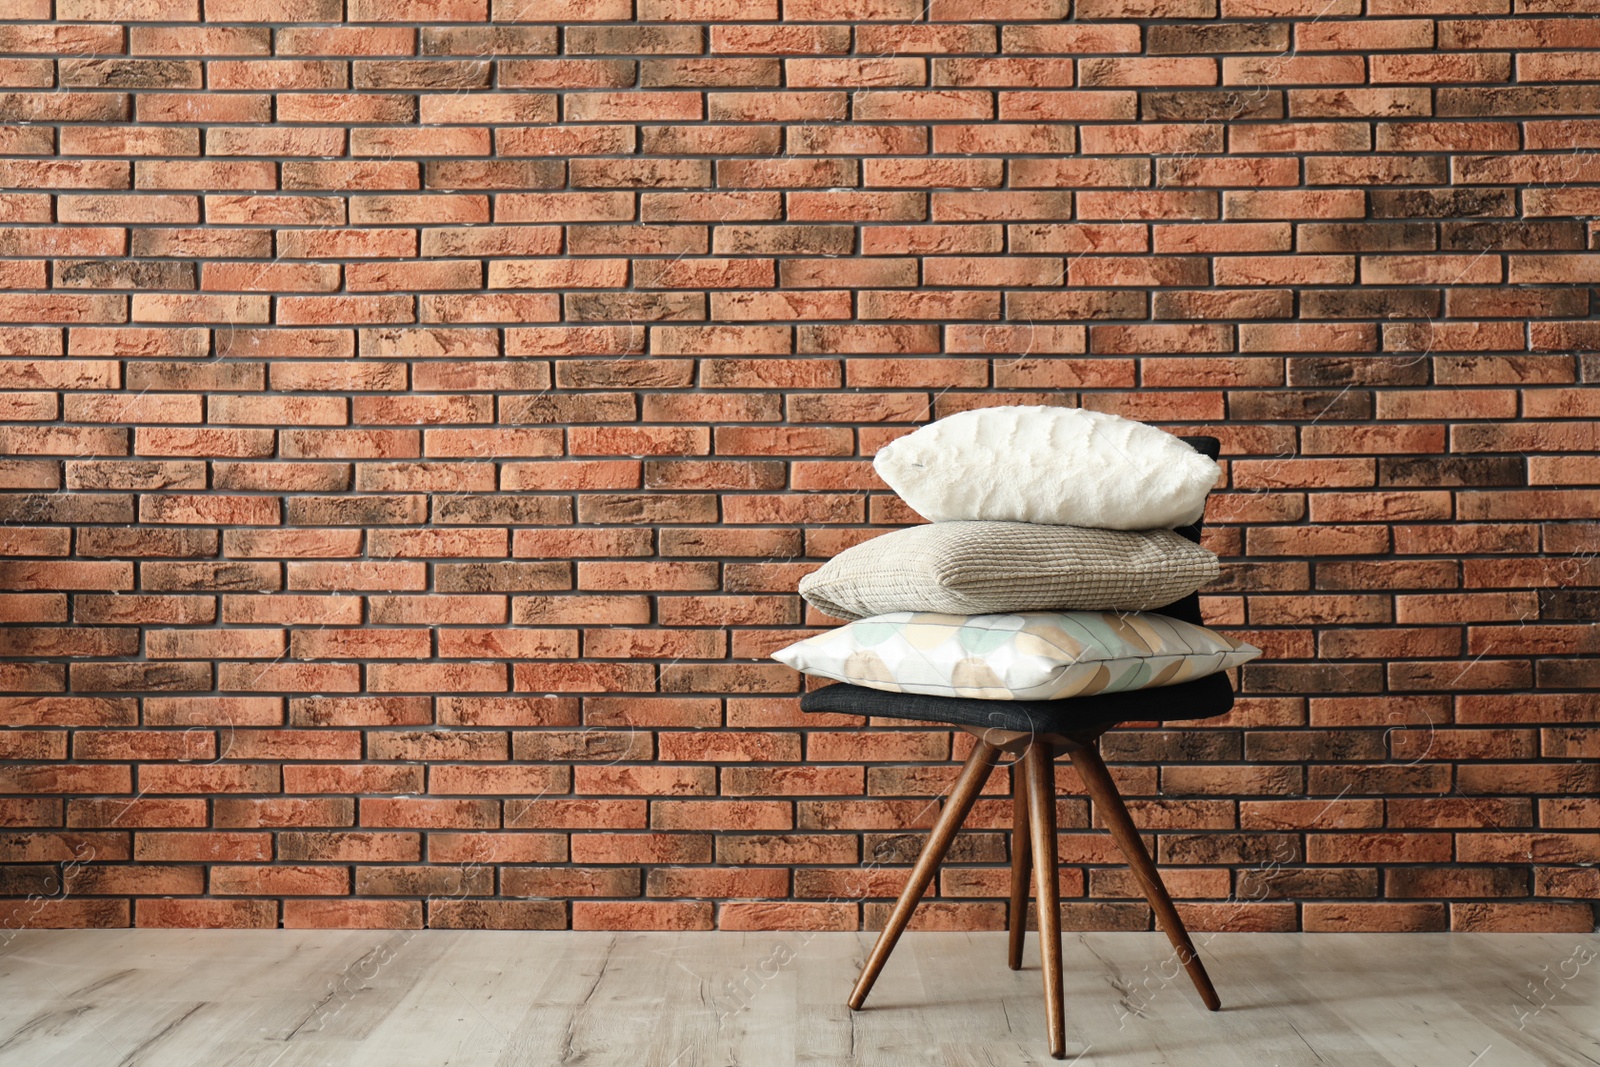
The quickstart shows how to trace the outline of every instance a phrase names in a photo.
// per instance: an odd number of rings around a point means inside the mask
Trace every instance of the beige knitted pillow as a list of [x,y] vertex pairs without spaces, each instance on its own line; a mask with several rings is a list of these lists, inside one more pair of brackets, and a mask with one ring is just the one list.
[[1220,568],[1214,554],[1170,530],[1124,531],[1014,522],[958,521],[934,523],[889,533],[848,549],[802,580],[798,591],[813,605],[830,615],[849,620],[902,611],[973,615],[1031,611],[1146,611],[1169,605],[1218,577]]

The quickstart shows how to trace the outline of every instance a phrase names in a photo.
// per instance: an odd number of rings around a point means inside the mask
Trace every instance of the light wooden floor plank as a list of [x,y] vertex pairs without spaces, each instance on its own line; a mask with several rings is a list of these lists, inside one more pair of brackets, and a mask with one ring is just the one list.
[[[848,1012],[845,997],[872,941],[872,934],[126,930],[24,932],[0,954],[0,1066],[194,1065],[198,1067],[555,1067],[781,1067],[1017,1067],[1047,1064],[1037,943],[1031,936],[1022,972],[1006,969],[1004,934],[912,933],[901,942],[862,1013]],[[1072,934],[1065,939],[1069,1061],[1084,1067],[1591,1067],[1600,1064],[1600,935],[1218,935],[1200,946],[1225,1003],[1222,1013],[1207,1013],[1159,934]]]

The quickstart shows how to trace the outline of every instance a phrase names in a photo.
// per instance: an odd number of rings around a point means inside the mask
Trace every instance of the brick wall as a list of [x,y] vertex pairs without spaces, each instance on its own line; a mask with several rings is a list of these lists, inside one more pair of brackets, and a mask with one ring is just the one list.
[[[1205,603],[1211,621],[1266,648],[1227,720],[1115,733],[1105,748],[1195,927],[1211,929],[1588,929],[1600,887],[1600,730],[1595,727],[1600,529],[1600,325],[1591,287],[1600,280],[1600,9],[1588,0],[1334,0],[1036,0],[571,0],[568,0],[5,0],[0,28],[0,517],[0,747],[0,925],[844,928],[879,922],[968,738],[915,725],[801,717],[797,676],[763,657],[815,625],[792,590],[820,558],[913,517],[871,474],[874,449],[933,416],[995,403],[1077,404],[1223,438],[1228,482],[1212,499],[1208,543],[1230,561]],[[1147,929],[1150,915],[1064,768],[1062,883],[1070,925]],[[931,925],[993,928],[1003,923],[1009,776],[1000,773],[923,915]]]

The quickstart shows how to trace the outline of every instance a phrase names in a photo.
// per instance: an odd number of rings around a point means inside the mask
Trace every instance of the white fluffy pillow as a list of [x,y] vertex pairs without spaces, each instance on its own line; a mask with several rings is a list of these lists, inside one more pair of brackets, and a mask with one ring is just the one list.
[[1074,408],[1014,406],[966,411],[936,421],[880,449],[873,463],[877,473],[919,514],[932,521],[977,520],[1008,521],[1126,530],[1187,526],[1202,517],[1206,495],[1219,478],[1219,465],[1176,437],[1154,427],[1110,414]]

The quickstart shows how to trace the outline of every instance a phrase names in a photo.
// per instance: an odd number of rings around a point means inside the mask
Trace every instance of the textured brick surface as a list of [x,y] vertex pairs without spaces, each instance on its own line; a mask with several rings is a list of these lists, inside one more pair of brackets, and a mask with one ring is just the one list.
[[[1227,720],[1116,733],[1106,752],[1192,923],[1227,929],[1588,929],[1600,850],[1600,638],[1600,321],[1592,317],[1600,269],[1600,12],[1590,0],[985,0],[12,0],[0,17],[0,782],[0,925],[851,928],[880,922],[969,738],[917,725],[800,717],[797,677],[765,654],[828,620],[805,612],[794,583],[832,553],[914,517],[870,472],[875,449],[933,416],[996,403],[1078,404],[1223,438],[1227,480],[1212,499],[1208,543],[1231,562],[1204,600],[1211,621],[1265,647]],[[1151,918],[1069,770],[1063,770],[1061,883],[1071,926],[1144,929]],[[1000,772],[920,923],[989,928],[1003,922],[1010,776]]]

